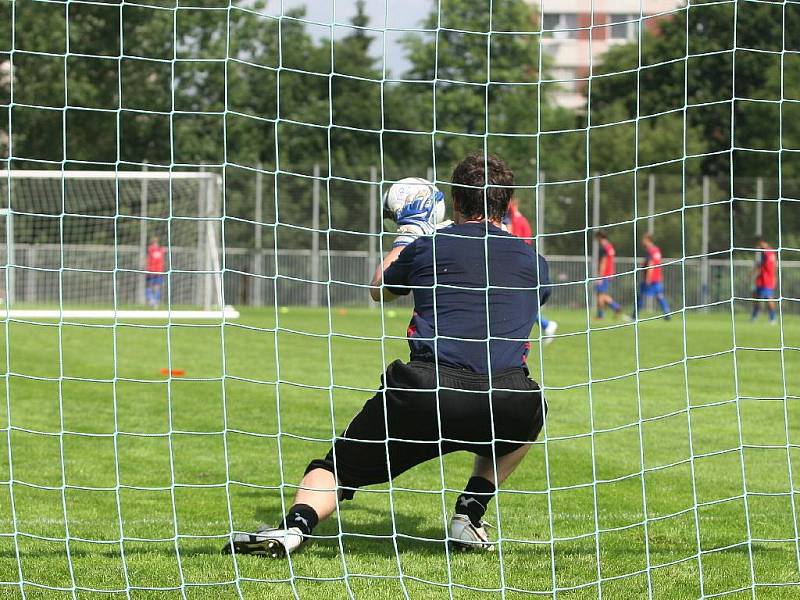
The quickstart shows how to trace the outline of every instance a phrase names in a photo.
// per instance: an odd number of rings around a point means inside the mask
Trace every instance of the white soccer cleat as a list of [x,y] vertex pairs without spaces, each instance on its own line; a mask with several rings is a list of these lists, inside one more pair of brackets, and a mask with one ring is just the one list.
[[557,322],[551,319],[544,331],[543,341],[545,346],[550,344],[555,340],[554,336],[558,328]]
[[459,514],[454,514],[450,522],[449,541],[452,548],[456,550],[465,551],[474,550],[491,551],[495,551],[495,546],[489,539],[485,529],[486,523],[482,521],[479,527],[474,526],[467,515]]
[[253,533],[236,533],[231,541],[222,550],[223,554],[249,554],[267,556],[274,558],[282,558],[295,551],[304,543],[305,539],[300,529],[296,527],[286,528],[272,528],[262,525]]

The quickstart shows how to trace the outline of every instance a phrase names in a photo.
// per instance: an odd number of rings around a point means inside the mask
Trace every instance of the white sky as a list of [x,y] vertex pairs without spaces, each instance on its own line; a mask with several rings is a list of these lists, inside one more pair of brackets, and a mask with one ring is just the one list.
[[[437,0],[365,0],[366,13],[371,17],[371,26],[380,27],[413,28],[418,26],[420,22],[430,11],[435,4]],[[308,19],[328,23],[333,22],[335,17],[335,23],[347,23],[355,13],[356,0],[282,0],[284,11],[300,6],[306,6]],[[270,5],[280,11],[281,0],[269,0]]]
[[[347,25],[355,14],[356,0],[268,0],[268,12],[275,15],[280,14],[282,6],[284,13],[294,8],[305,6],[307,20],[325,25],[307,24],[307,30],[316,39],[333,35],[335,40],[346,35],[352,30]],[[370,20],[369,27],[408,30],[419,28],[421,23],[437,3],[437,0],[365,0],[365,8]],[[371,47],[372,54],[377,57],[383,56],[385,43],[386,70],[397,76],[409,67],[399,41],[408,31],[387,31],[384,37],[379,31],[373,34],[376,39]]]

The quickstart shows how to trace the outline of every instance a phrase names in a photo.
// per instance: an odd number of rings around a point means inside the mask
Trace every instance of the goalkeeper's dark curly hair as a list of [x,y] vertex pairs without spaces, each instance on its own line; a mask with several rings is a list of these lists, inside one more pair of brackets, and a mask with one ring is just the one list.
[[[470,219],[486,218],[490,220],[501,221],[507,212],[509,202],[513,194],[514,175],[510,168],[499,158],[490,154],[486,156],[478,151],[467,156],[455,167],[452,177],[452,192],[454,204],[463,216]],[[485,176],[488,168],[488,178]]]

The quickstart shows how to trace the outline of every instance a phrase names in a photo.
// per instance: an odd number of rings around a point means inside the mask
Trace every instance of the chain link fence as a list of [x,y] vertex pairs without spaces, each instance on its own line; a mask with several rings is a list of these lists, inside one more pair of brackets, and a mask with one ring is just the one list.
[[[312,250],[256,250],[245,248],[227,248],[224,255],[224,302],[239,307],[280,306],[376,306],[369,298],[368,286],[378,259],[368,251],[320,251],[315,262]],[[115,252],[104,246],[78,245],[20,245],[16,247],[17,266],[13,268],[15,283],[15,303],[46,305],[77,304],[114,306],[139,304],[145,275],[142,269],[140,248],[136,246],[118,246]],[[665,257],[663,269],[665,293],[674,308],[704,306],[727,310],[730,298],[749,298],[752,292],[754,262],[746,259],[702,258],[675,259]],[[581,309],[593,306],[595,281],[591,261],[583,256],[549,256],[551,283],[555,286],[547,307]],[[165,288],[173,305],[192,305],[211,274],[205,272],[196,248],[171,247]],[[617,257],[617,275],[612,279],[611,294],[626,307],[635,302],[635,290],[641,273],[632,257]],[[800,298],[800,261],[782,260],[780,272],[781,296],[786,300],[783,311],[800,312],[800,305],[792,301]],[[704,285],[703,262],[708,266],[708,284]],[[410,304],[410,298],[403,298],[399,303]]]
[[[319,263],[319,279],[315,283],[312,277],[311,251],[300,250],[265,251],[257,255],[248,249],[226,249],[225,301],[238,306],[283,305],[332,305],[375,306],[369,298],[367,285],[375,267],[368,252],[350,251],[322,252]],[[745,259],[729,260],[717,258],[710,259],[694,258],[682,260],[665,257],[663,271],[666,294],[674,308],[704,306],[726,309],[731,298],[748,298],[752,294],[754,261]],[[551,283],[555,286],[547,307],[583,309],[594,303],[594,282],[591,261],[582,256],[549,256]],[[635,259],[628,257],[617,257],[617,274],[613,280],[611,292],[618,301],[627,306],[634,304],[638,277]],[[781,266],[781,297],[790,300],[800,298],[800,261],[782,261]],[[259,259],[263,267],[263,275],[254,275],[254,266]],[[703,261],[708,265],[708,286],[703,283]],[[783,310],[799,312],[794,302],[786,302]]]

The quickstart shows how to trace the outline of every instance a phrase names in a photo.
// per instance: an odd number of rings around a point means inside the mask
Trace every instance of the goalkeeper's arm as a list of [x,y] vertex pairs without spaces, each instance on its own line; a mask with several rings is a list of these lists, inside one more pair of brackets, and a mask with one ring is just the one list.
[[[418,198],[406,203],[396,215],[396,222],[398,226],[398,234],[389,253],[385,257],[377,269],[370,284],[370,295],[374,301],[393,301],[401,295],[394,293],[384,285],[384,274],[389,267],[396,262],[403,250],[420,236],[431,234],[436,228],[431,221],[431,215],[434,208],[435,199],[432,195],[424,198]],[[405,268],[400,270],[405,273]],[[405,279],[404,274],[400,279]]]
[[385,270],[397,260],[405,246],[401,245],[392,248],[387,254],[377,268],[370,284],[370,294],[373,300],[377,302],[382,299],[386,302],[391,302],[401,297],[391,292],[387,287],[382,286],[383,282],[383,275]]

